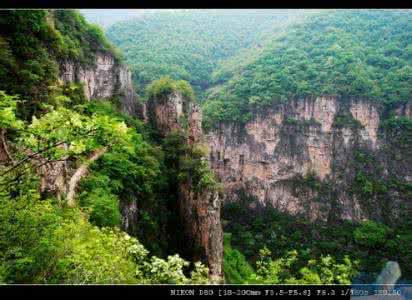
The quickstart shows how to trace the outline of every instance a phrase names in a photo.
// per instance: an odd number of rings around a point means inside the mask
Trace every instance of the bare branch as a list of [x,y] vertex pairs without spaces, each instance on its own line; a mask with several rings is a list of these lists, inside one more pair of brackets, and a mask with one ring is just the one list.
[[13,163],[14,165],[14,161],[13,158],[10,153],[8,149],[8,147],[6,139],[5,140],[6,129],[2,128],[0,130],[0,141],[2,145],[3,150],[7,157],[7,160]]
[[74,207],[76,203],[75,202],[75,194],[77,186],[80,180],[86,175],[89,165],[98,159],[105,153],[107,152],[108,148],[109,147],[103,147],[98,149],[97,149],[93,152],[91,154],[85,162],[78,167],[71,178],[70,178],[68,191],[67,198],[67,203],[69,207]]
[[50,146],[42,149],[34,153],[29,155],[15,164],[10,168],[1,174],[0,176],[3,176],[15,169],[22,164],[30,159],[35,157],[35,156],[40,154],[44,152],[60,145],[64,144],[67,141],[61,141]]

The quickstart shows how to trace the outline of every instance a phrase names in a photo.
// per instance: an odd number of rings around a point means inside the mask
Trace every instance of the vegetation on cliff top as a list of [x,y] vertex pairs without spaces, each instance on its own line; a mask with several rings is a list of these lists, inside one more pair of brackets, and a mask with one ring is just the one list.
[[174,92],[180,93],[186,100],[191,101],[195,101],[195,94],[191,86],[187,81],[183,80],[174,80],[168,76],[164,76],[159,79],[152,82],[146,87],[146,92],[145,99],[148,99],[152,97],[163,97],[168,96]]
[[73,60],[85,64],[93,64],[96,53],[110,53],[119,63],[122,58],[122,54],[110,43],[99,26],[87,23],[84,17],[77,10],[54,10],[49,13],[50,17],[54,19],[55,34],[57,35],[59,41],[59,45],[60,58]]
[[54,87],[59,74],[59,61],[67,59],[84,64],[93,64],[96,53],[111,53],[114,57],[118,57],[116,50],[110,45],[102,32],[97,26],[88,24],[77,11],[67,10],[56,10],[52,11],[40,10],[2,10],[0,16],[0,90],[4,90],[11,95],[18,95],[26,101],[19,107],[18,114],[26,119],[40,111],[43,104],[50,102],[53,97]]
[[365,98],[389,104],[393,104],[410,100],[412,95],[412,37],[410,33],[412,29],[412,12],[405,10],[338,10],[315,15],[303,22],[289,26],[283,35],[273,39],[251,63],[245,65],[241,64],[232,75],[221,79],[219,87],[215,87],[210,93],[204,107],[205,119],[210,119],[209,123],[214,124],[220,121],[233,121],[241,123],[250,120],[250,113],[255,108],[269,105],[292,98],[325,95],[348,96]]

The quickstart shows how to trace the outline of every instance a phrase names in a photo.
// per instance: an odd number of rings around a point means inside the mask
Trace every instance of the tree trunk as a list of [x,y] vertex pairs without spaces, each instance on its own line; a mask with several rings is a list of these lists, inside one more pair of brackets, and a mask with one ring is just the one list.
[[85,162],[78,167],[70,179],[68,188],[67,199],[67,205],[70,207],[74,207],[76,204],[75,199],[76,189],[79,182],[87,173],[89,165],[98,159],[107,151],[107,147],[103,147],[96,150],[92,153],[91,154]]
[[5,163],[9,162],[13,162],[13,160],[8,148],[5,136],[6,132],[6,129],[2,128],[0,130],[0,162],[5,162]]

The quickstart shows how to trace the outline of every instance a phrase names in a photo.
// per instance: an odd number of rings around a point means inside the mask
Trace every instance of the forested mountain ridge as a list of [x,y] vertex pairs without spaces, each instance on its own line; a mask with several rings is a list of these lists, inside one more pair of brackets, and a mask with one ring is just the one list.
[[[401,268],[400,281],[411,281],[412,135],[412,102],[410,96],[410,11],[390,10],[343,10],[318,12],[235,10],[210,11],[180,10],[165,12],[154,11],[145,17],[116,23],[107,29],[110,40],[125,51],[121,55],[98,27],[88,24],[78,11],[66,10],[0,10],[0,240],[0,283],[199,283],[222,282],[232,283],[349,284],[353,282],[372,283],[388,261]],[[132,75],[124,61],[130,64],[137,90],[133,90]]]
[[[215,59],[206,52],[197,52],[208,57],[207,64],[197,63],[198,69],[191,66],[192,59],[179,54],[192,55],[191,45],[205,45],[204,41],[189,37],[200,25],[193,21],[202,20],[200,11],[186,12],[185,22],[172,19],[185,14],[181,12],[152,15],[146,24],[141,20],[133,24],[134,29],[153,28],[140,34],[153,40],[137,45],[127,38],[115,39],[124,31],[131,32],[130,21],[115,25],[108,31],[112,41],[124,49],[128,60],[132,65],[139,62],[139,74],[164,75],[191,80],[198,92],[206,89],[202,96],[203,126],[209,130],[210,163],[225,187],[224,223],[236,248],[242,250],[252,265],[266,266],[265,273],[258,274],[259,282],[342,282],[353,279],[358,268],[374,277],[388,258],[400,262],[405,278],[410,278],[408,247],[408,217],[410,210],[410,160],[411,60],[409,56],[411,13],[406,10],[329,10],[309,14],[305,12],[295,18],[278,19],[273,23],[262,21],[261,28],[251,32],[252,41],[230,32],[222,34],[231,52],[218,52],[216,63],[209,63]],[[248,266],[229,244],[225,249],[225,272],[228,280],[255,282]],[[265,235],[258,234],[262,229],[258,212],[263,210],[263,216],[277,235],[286,240],[284,244],[267,231]],[[320,223],[313,232],[308,232],[312,226],[280,216],[279,212]],[[327,279],[320,269],[323,263],[336,265],[335,277]],[[284,227],[289,226],[308,238],[301,240]],[[207,70],[203,77],[204,86],[199,86],[197,70]],[[318,239],[319,231],[340,242]],[[371,241],[362,240],[360,232],[371,232]],[[240,19],[241,14],[228,17],[227,24]],[[266,264],[262,263],[271,255],[279,259]],[[134,77],[142,88],[147,83],[138,76]],[[179,29],[181,24],[193,24],[192,28]],[[239,212],[254,217],[238,219]],[[381,249],[376,255],[370,255],[375,246]],[[273,251],[258,253],[266,245]],[[250,11],[250,18],[259,20],[256,13]],[[372,219],[378,223],[361,223],[366,219]],[[400,248],[397,254],[392,251],[395,244]],[[272,206],[278,211],[275,215],[269,210]],[[318,262],[306,265],[308,258]],[[354,258],[359,258],[359,265],[355,267]],[[390,237],[395,231],[401,238]],[[338,269],[345,270],[345,275],[339,275]],[[237,43],[227,37],[232,33]],[[147,53],[139,58],[137,53]]]
[[[1,55],[0,68],[0,76],[8,79],[0,81],[0,89],[5,90],[12,94],[18,94],[24,98],[30,99],[30,105],[25,105],[28,110],[27,115],[37,111],[42,104],[50,100],[52,92],[49,86],[55,83],[59,76],[59,62],[65,60],[75,60],[84,65],[94,65],[96,53],[111,53],[116,61],[120,60],[114,48],[107,40],[99,27],[87,23],[81,15],[69,10],[46,11],[40,10],[36,12],[30,11],[2,11],[0,35]],[[20,111],[23,115],[27,112]]]
[[[253,62],[238,68],[231,77],[222,78],[220,87],[208,96],[211,101],[204,109],[206,118],[212,117],[211,123],[221,120],[243,122],[250,118],[250,112],[256,108],[267,106],[294,98],[326,95],[324,96],[360,97],[377,101],[390,106],[410,100],[411,96],[412,69],[411,64],[411,12],[407,10],[338,10],[320,13],[299,24],[291,25],[282,36],[273,39]],[[218,109],[221,113],[217,114]]]
[[[223,217],[226,223],[225,232],[231,234],[232,246],[241,250],[249,261],[258,264],[262,262],[257,250],[267,246],[273,256],[281,257],[273,266],[273,274],[268,277],[279,282],[289,282],[290,278],[281,271],[290,258],[297,269],[307,257],[321,259],[328,254],[343,261],[344,253],[359,260],[361,273],[356,282],[369,282],[383,266],[385,260],[394,260],[400,263],[403,279],[410,279],[409,255],[404,245],[410,245],[410,219],[412,203],[411,166],[412,133],[411,44],[411,12],[407,10],[338,10],[312,16],[299,24],[291,24],[281,36],[276,37],[249,62],[230,66],[226,76],[220,76],[219,85],[210,90],[202,106],[205,128],[210,130],[209,139],[211,165],[225,186]],[[228,277],[247,278],[248,266],[235,270],[231,266]],[[360,231],[370,232],[370,241],[358,240]],[[240,255],[234,256],[229,248],[225,262],[237,257],[240,267],[242,260]],[[305,274],[301,273],[297,278],[304,278]],[[268,229],[262,224],[270,224]]]
[[107,30],[107,37],[124,52],[131,67],[138,90],[142,94],[144,86],[161,76],[169,76],[175,79],[183,79],[189,81],[193,86],[199,98],[203,98],[203,92],[211,85],[211,75],[219,62],[234,55],[244,48],[253,46],[260,47],[266,37],[277,30],[277,26],[294,17],[300,16],[304,11],[298,10],[210,10],[168,11],[152,13],[137,19],[120,22],[110,26]]

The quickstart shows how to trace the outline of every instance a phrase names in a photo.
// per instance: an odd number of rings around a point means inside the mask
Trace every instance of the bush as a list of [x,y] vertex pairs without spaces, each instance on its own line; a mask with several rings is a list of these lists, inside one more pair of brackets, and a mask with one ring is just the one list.
[[390,229],[386,225],[376,223],[372,221],[366,221],[361,223],[359,227],[355,229],[354,234],[354,241],[360,245],[372,248],[376,247],[383,244]]
[[193,89],[187,81],[181,80],[177,81],[172,79],[168,76],[164,76],[159,79],[154,81],[147,86],[146,90],[146,94],[147,98],[156,97],[163,97],[169,95],[174,92],[179,92],[185,99],[190,101],[195,99],[195,97]]
[[90,209],[90,221],[91,223],[100,227],[114,227],[120,225],[120,221],[121,217],[119,210],[119,201],[116,195],[111,193],[109,190],[101,188],[95,188],[85,195],[84,199],[82,199],[82,205]]
[[232,249],[231,244],[231,233],[224,233],[224,267],[225,277],[226,283],[234,283],[236,284],[247,283],[248,278],[253,274],[253,269],[246,260],[243,254],[239,251],[235,249]]
[[89,223],[84,212],[78,208],[68,209],[63,209],[56,206],[50,200],[40,200],[38,192],[28,190],[24,193],[12,199],[0,196],[0,281],[8,283],[68,283],[72,284],[103,283],[207,283],[208,268],[197,262],[189,277],[185,275],[189,262],[182,259],[177,255],[169,256],[166,260],[148,255],[149,253],[138,240],[115,228],[99,228]]
[[321,256],[319,260],[312,259],[304,263],[303,267],[301,266],[302,262],[300,258],[299,253],[295,250],[290,251],[284,256],[273,261],[271,257],[271,251],[266,248],[260,250],[259,260],[257,262],[257,269],[256,274],[252,274],[251,282],[270,284],[350,284],[354,276],[358,274],[357,266],[359,261],[352,262],[348,256],[345,256],[342,262],[338,263],[334,258],[329,255],[325,256]]

